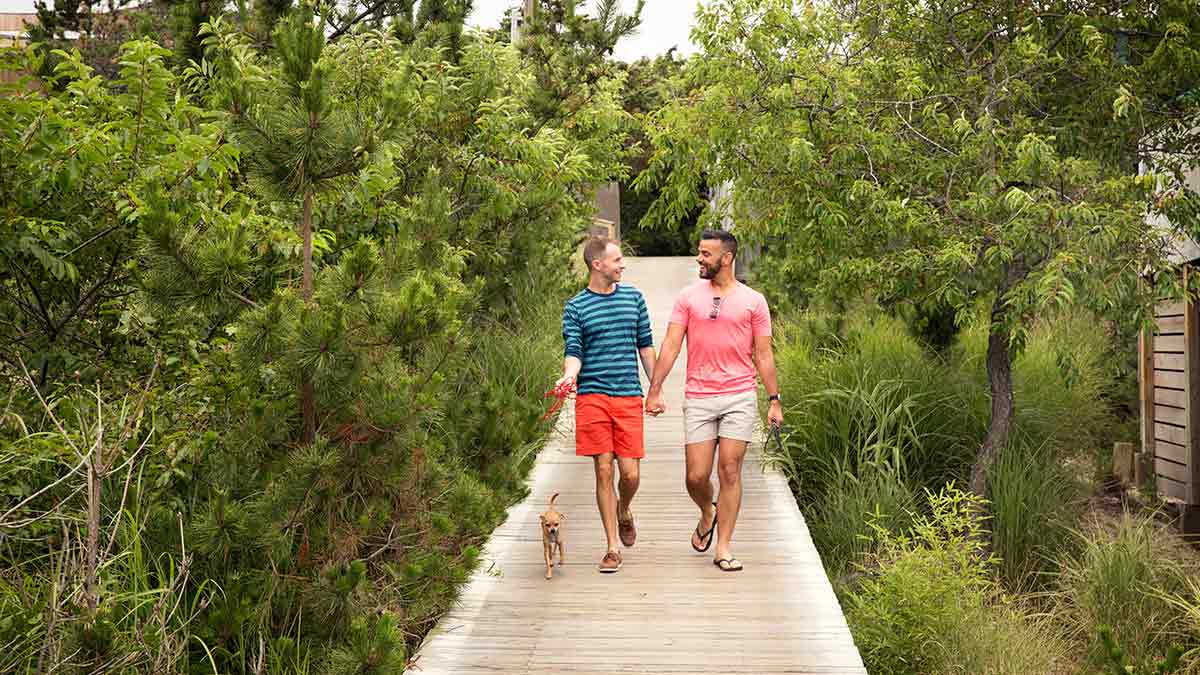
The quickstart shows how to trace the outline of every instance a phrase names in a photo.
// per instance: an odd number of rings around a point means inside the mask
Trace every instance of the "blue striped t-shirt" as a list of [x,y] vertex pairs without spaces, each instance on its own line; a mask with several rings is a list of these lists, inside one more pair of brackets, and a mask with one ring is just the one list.
[[563,333],[566,355],[581,359],[582,368],[577,379],[578,394],[600,393],[615,396],[642,396],[641,384],[638,374],[638,349],[654,345],[646,304],[642,292],[631,286],[618,284],[611,294],[601,294],[585,288],[566,303],[563,315]]

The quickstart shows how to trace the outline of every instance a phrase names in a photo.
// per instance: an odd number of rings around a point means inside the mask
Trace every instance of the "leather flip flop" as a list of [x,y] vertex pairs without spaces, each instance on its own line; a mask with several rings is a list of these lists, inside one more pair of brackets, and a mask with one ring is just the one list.
[[721,558],[713,561],[713,563],[719,569],[724,572],[736,572],[744,570],[742,564],[735,558]]
[[706,552],[710,548],[714,538],[717,525],[717,515],[715,511],[716,502],[713,502],[714,510],[714,515],[712,524],[709,530],[701,534],[699,522],[697,525],[694,533],[698,536],[699,540],[703,543],[703,547],[698,547],[692,544],[692,548],[696,551],[701,553]]

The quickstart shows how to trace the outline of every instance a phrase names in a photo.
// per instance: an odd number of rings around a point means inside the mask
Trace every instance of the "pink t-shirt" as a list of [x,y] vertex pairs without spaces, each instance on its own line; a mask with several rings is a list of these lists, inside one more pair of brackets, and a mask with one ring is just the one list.
[[741,283],[726,291],[721,298],[716,318],[710,318],[714,307],[714,298],[718,296],[709,280],[703,279],[685,288],[675,302],[670,322],[686,327],[687,351],[687,375],[685,393],[687,397],[703,397],[742,392],[756,389],[756,372],[752,357],[754,336],[771,336],[771,320],[767,303],[762,294]]

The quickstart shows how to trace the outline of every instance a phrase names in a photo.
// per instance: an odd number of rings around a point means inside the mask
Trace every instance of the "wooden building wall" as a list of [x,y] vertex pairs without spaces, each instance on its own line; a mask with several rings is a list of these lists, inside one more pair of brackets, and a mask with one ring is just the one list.
[[[1144,331],[1139,342],[1143,449],[1152,453],[1157,492],[1162,496],[1189,505],[1200,505],[1200,416],[1200,305],[1193,302],[1162,302],[1155,306],[1155,325],[1153,331]],[[1189,270],[1184,275],[1196,273]]]
[[[26,24],[36,22],[37,14],[21,13],[12,13],[0,12],[0,49],[22,47],[26,42],[21,36],[26,32]],[[10,83],[17,82],[22,74],[6,71],[0,71],[0,83]]]

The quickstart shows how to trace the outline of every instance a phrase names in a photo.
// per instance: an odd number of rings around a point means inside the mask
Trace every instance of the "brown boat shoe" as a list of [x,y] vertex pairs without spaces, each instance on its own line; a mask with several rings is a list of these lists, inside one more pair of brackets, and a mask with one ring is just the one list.
[[637,533],[633,518],[631,511],[627,520],[618,519],[618,532],[620,540],[625,547],[633,547],[636,541]]
[[622,567],[622,557],[620,553],[616,551],[608,551],[599,564],[598,569],[601,573],[615,573]]

